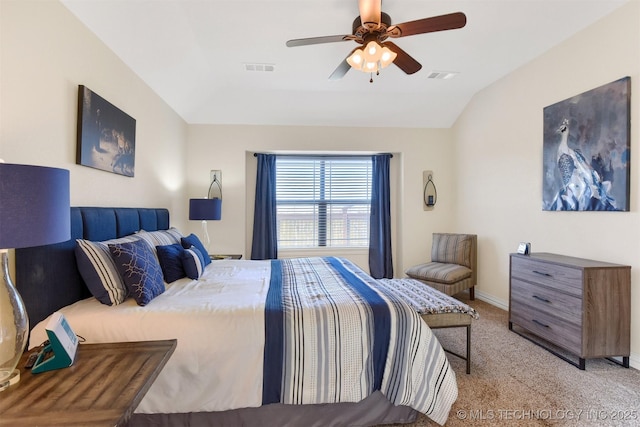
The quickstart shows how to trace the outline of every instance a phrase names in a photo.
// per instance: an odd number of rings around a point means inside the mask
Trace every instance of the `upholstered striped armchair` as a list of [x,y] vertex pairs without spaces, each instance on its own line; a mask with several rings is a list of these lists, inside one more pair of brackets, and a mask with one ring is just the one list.
[[452,296],[469,288],[469,298],[474,301],[474,287],[477,281],[477,235],[473,234],[434,233],[433,238],[431,256],[431,262],[418,265],[409,268],[404,272],[410,277],[418,280],[446,294]]

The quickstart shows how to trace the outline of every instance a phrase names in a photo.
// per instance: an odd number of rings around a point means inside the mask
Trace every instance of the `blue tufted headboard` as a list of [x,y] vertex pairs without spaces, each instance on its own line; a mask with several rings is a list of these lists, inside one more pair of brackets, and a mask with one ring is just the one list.
[[169,213],[168,209],[138,208],[71,207],[71,239],[67,242],[30,248],[16,249],[15,253],[16,275],[16,286],[24,301],[29,318],[30,329],[60,308],[91,296],[76,266],[75,253],[76,239],[84,239],[98,241],[122,237],[143,229],[147,231],[169,229]]

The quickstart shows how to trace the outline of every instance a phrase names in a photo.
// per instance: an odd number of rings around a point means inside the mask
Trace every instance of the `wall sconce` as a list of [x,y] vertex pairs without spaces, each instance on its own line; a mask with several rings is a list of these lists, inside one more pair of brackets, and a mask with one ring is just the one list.
[[221,176],[221,171],[219,170],[212,170],[211,173],[211,183],[208,192],[207,198],[211,199],[215,199],[219,197],[212,197],[212,189],[215,193],[216,188],[215,190],[214,183],[218,188],[220,202],[222,199]]
[[423,171],[423,208],[425,211],[433,209],[437,201],[437,190],[433,180],[433,171]]
[[[221,220],[222,192],[220,176],[221,176],[221,171],[212,171],[212,181],[210,185],[206,199],[190,199],[189,204],[189,220],[201,220],[202,222],[203,233],[206,240],[206,248],[209,249],[210,241],[207,225],[207,220]],[[214,184],[217,185],[220,197],[212,197],[212,190],[215,190]]]

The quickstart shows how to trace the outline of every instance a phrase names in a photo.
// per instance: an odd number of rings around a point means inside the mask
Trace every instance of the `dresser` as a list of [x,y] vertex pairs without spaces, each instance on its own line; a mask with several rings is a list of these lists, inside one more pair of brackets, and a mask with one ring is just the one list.
[[[630,266],[620,265],[548,253],[536,253],[529,255],[510,254],[509,329],[527,338],[581,369],[585,370],[585,358],[622,357],[622,365],[628,368],[630,351]],[[556,351],[548,342],[578,358],[577,363],[561,351]]]

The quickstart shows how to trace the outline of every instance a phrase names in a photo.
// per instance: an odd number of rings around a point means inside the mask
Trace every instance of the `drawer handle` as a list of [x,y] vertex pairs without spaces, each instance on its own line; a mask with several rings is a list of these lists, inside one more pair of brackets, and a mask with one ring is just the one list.
[[551,301],[547,299],[540,297],[536,295],[531,296],[533,297],[533,298],[546,303],[551,303]]
[[537,273],[536,274],[548,277],[552,277],[552,275],[548,273],[538,271],[534,270],[533,269],[533,273]]
[[532,321],[537,324],[543,327],[548,328],[549,328],[549,325],[547,325],[541,322],[536,320],[537,319],[533,319]]

